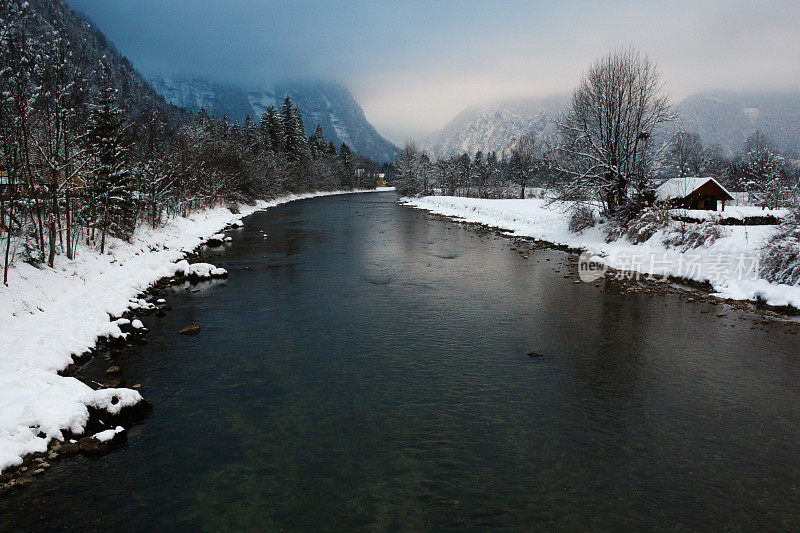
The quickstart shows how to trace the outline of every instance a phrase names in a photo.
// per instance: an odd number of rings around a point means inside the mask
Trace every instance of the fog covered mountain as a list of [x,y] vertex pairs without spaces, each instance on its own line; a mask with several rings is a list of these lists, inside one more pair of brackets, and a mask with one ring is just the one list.
[[164,98],[157,94],[145,79],[133,66],[128,59],[121,55],[100,30],[95,27],[82,16],[75,12],[62,0],[26,0],[26,4],[35,16],[28,18],[29,34],[40,37],[50,35],[53,30],[61,32],[69,47],[69,62],[85,72],[90,73],[98,70],[101,59],[108,65],[109,77],[117,88],[119,98],[133,118],[153,110],[157,111],[160,116],[178,123],[188,119],[185,112],[166,102]]
[[[773,140],[780,151],[800,152],[800,93],[782,93],[740,94],[716,92],[693,95],[673,106],[679,120],[670,127],[700,134],[705,145],[720,144],[731,153],[741,150],[747,137],[756,130],[760,130]],[[422,147],[435,156],[447,156],[466,152],[473,153],[478,150],[503,152],[525,132],[552,132],[557,118],[568,106],[569,96],[547,98],[507,100],[465,110],[439,132],[421,142]]]
[[449,156],[466,152],[473,154],[479,150],[484,152],[493,151],[503,152],[510,147],[513,142],[526,132],[549,132],[553,130],[557,117],[566,107],[568,99],[565,95],[545,98],[507,100],[470,108],[461,113],[441,130],[429,138],[421,141],[422,147],[435,156]]
[[394,161],[398,148],[381,136],[367,120],[362,109],[346,88],[338,84],[325,82],[297,82],[285,83],[249,90],[234,86],[215,83],[200,78],[181,76],[151,77],[151,84],[170,102],[195,113],[202,108],[217,116],[226,116],[230,119],[242,123],[248,115],[257,122],[268,106],[273,105],[279,110],[286,95],[290,96],[297,107],[301,110],[307,135],[312,134],[317,124],[321,126],[326,138],[338,144],[346,143],[358,153],[380,162]]
[[684,130],[699,133],[705,144],[720,144],[732,151],[739,151],[743,146],[746,139],[752,132],[759,130],[767,135],[777,146],[780,151],[800,152],[800,93],[760,93],[740,94],[721,92],[708,92],[688,97],[674,107],[680,118],[679,124]]

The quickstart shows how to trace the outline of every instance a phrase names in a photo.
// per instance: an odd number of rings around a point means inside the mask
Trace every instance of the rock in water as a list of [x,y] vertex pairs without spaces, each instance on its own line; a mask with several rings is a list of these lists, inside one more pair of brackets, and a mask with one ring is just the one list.
[[79,440],[78,444],[81,452],[90,455],[102,454],[108,451],[109,446],[107,442],[102,442],[93,437],[86,437]]
[[200,325],[198,322],[194,322],[181,330],[177,333],[184,335],[195,335],[199,334],[200,330]]

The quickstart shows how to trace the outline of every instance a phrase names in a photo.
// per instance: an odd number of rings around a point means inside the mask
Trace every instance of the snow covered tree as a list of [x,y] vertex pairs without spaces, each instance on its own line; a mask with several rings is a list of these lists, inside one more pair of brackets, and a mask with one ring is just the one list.
[[566,178],[566,196],[581,196],[599,203],[606,212],[614,213],[621,209],[628,211],[638,209],[638,198],[651,187],[653,163],[658,153],[654,140],[659,128],[671,119],[668,100],[663,90],[660,75],[655,65],[644,55],[634,50],[617,50],[591,64],[573,95],[570,107],[559,125],[561,140],[558,168]]
[[513,180],[520,188],[520,198],[525,199],[526,187],[542,172],[546,165],[542,150],[535,134],[533,133],[527,133],[522,136],[516,141],[512,147],[508,162],[509,170]]
[[262,115],[258,126],[258,130],[260,138],[261,143],[265,150],[273,150],[273,143],[271,134],[271,130],[270,119],[269,114],[265,111]]
[[784,158],[777,154],[771,141],[759,130],[748,137],[744,147],[744,178],[742,184],[745,190],[754,193],[760,205],[770,208],[777,208],[783,203],[788,191],[788,174]]
[[321,125],[317,124],[315,131],[310,137],[308,142],[313,159],[318,160],[325,156],[327,152],[328,145],[321,127]]
[[298,108],[293,105],[291,98],[287,95],[284,101],[281,112],[284,131],[285,146],[285,150],[290,159],[297,163],[305,163],[310,157],[310,153],[301,114]]
[[283,152],[286,148],[286,141],[283,121],[280,115],[274,106],[269,106],[265,112],[271,143],[271,148],[278,152]]
[[136,221],[136,209],[133,186],[128,160],[128,152],[124,136],[125,128],[123,112],[118,103],[116,90],[111,81],[107,64],[102,63],[98,83],[100,93],[96,102],[91,107],[88,142],[94,156],[92,172],[92,191],[95,204],[89,215],[101,234],[100,249],[103,254],[105,250],[106,234],[127,239],[132,232]]
[[395,173],[399,183],[398,190],[403,196],[418,194],[422,192],[423,188],[423,179],[421,165],[421,154],[415,142],[410,140],[405,142],[405,144],[395,165]]
[[667,178],[677,177],[680,178],[691,176],[701,176],[703,168],[703,147],[701,138],[698,134],[682,131],[678,131],[671,139],[667,149],[663,166]]
[[340,184],[346,188],[350,188],[354,187],[355,171],[355,163],[354,156],[348,145],[346,143],[342,143],[339,153],[339,158],[341,162]]
[[701,165],[700,176],[715,177],[722,185],[734,187],[732,167],[731,163],[726,156],[724,148],[718,144],[712,144],[704,149],[701,155]]

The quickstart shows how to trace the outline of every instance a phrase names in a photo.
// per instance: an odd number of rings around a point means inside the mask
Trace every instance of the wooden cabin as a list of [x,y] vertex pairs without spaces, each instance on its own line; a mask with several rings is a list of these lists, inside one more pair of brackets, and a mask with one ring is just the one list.
[[657,201],[667,203],[673,206],[688,209],[717,211],[724,210],[725,202],[734,200],[733,195],[724,188],[716,179],[712,178],[687,177],[669,179],[656,189],[655,196]]

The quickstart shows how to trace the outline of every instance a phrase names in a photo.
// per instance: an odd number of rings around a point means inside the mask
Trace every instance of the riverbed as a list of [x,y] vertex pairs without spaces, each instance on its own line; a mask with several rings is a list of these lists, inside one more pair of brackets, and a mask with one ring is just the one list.
[[[224,247],[206,253],[205,259],[230,271],[228,280],[172,290],[166,297],[171,309],[165,317],[145,316],[149,344],[130,348],[114,360],[127,384],[139,384],[154,412],[129,431],[126,446],[98,459],[80,457],[55,463],[46,476],[0,499],[1,530],[87,529],[138,530],[414,529],[689,528],[799,528],[800,488],[800,339],[795,325],[765,320],[758,312],[669,292],[622,291],[607,283],[576,283],[569,253],[521,245],[494,232],[446,220],[397,204],[395,192],[317,198],[281,205],[248,217]],[[96,358],[83,372],[99,376],[112,362]],[[202,325],[198,337],[183,337],[176,332],[195,320]]]

